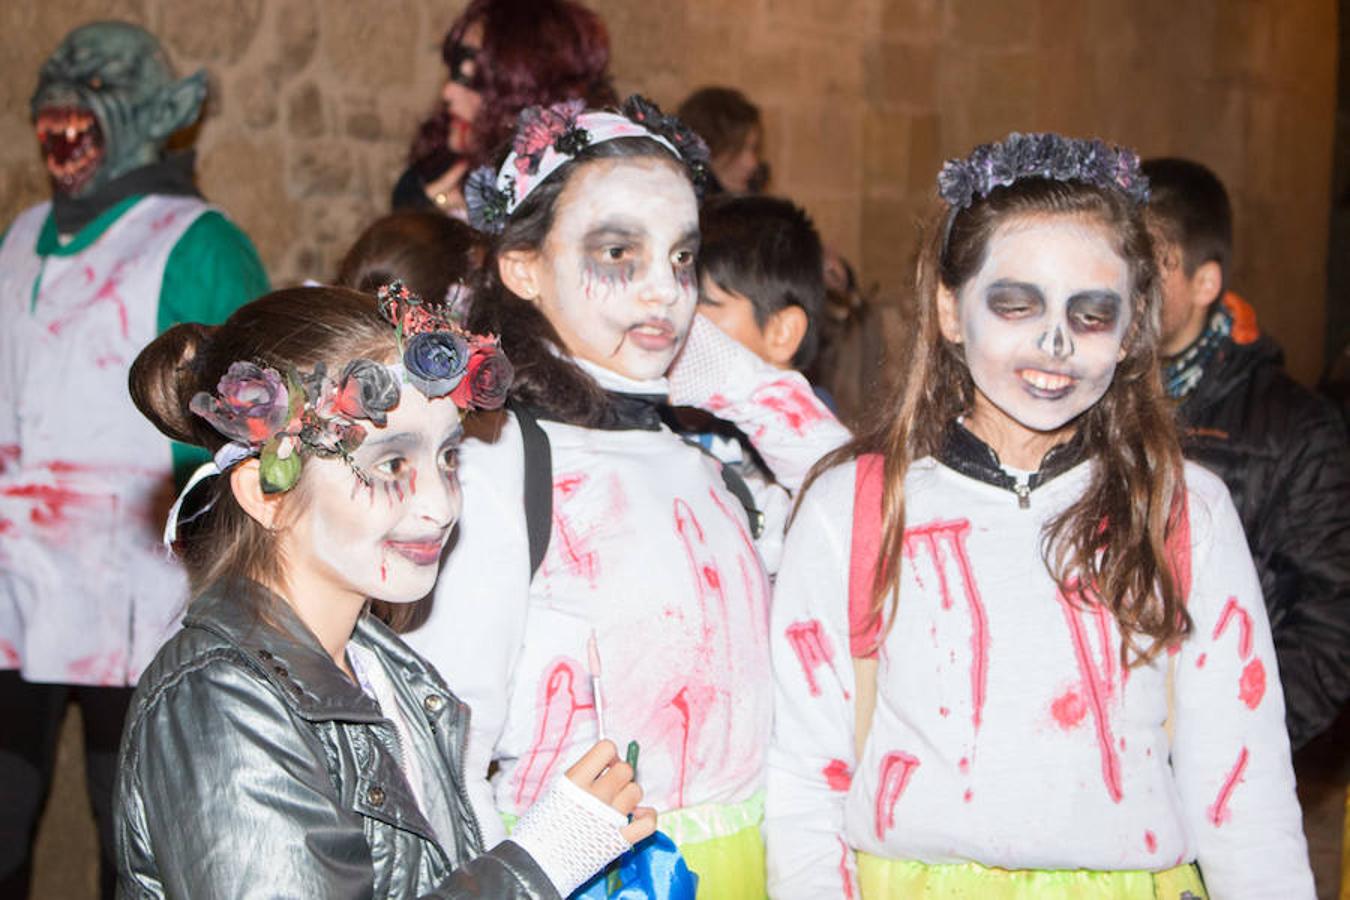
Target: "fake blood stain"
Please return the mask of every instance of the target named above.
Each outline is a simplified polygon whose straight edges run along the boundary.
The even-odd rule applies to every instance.
[[[1240,751],[1236,762],[1224,780],[1213,804],[1208,807],[1207,812],[1209,820],[1215,827],[1219,827],[1229,819],[1231,814],[1228,808],[1232,794],[1241,780],[1249,759],[1249,750],[1244,746]]]
[[[895,807],[920,763],[917,757],[901,751],[893,751],[888,753],[881,759],[879,785],[875,808],[875,833],[878,840],[883,840],[887,831],[895,826]]]
[[[751,402],[775,412],[791,431],[800,436],[805,434],[808,428],[826,417],[819,401],[806,389],[790,380],[770,382],[758,388],[751,396]]]
[[[570,735],[577,713],[583,710],[594,710],[587,679],[582,675],[580,664],[575,660],[565,657],[557,660],[547,669],[541,683],[538,701],[542,713],[534,743],[517,772],[516,804],[523,808],[533,804],[547,784]]]
[[[1103,778],[1108,794],[1118,804],[1123,797],[1121,766],[1112,731],[1109,706],[1114,692],[1115,651],[1106,619],[1110,614],[1100,603],[1080,592],[1076,602],[1058,589],[1055,594],[1068,627],[1081,679],[1079,691],[1093,717],[1093,722],[1100,753]],[[1087,632],[1082,620],[1085,615],[1096,618],[1100,667],[1094,659]]]

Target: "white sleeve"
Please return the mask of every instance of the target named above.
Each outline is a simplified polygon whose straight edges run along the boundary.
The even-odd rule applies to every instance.
[[[850,650],[847,594],[854,466],[850,464],[829,472],[806,494],[786,541],[771,614],[771,648],[775,686],[774,725],[768,763],[765,832],[769,892],[775,898],[851,898],[857,895],[854,854],[845,837],[845,801],[855,765],[854,736],[854,674]]]
[[[773,367],[728,336],[702,314],[695,316],[688,340],[670,373],[670,403],[679,406],[696,406],[738,427],[750,440],[779,483],[795,494],[813,464],[824,455],[847,441],[851,435],[817,396],[801,373]]]
[[[523,501],[524,465],[520,433],[513,417],[505,413],[501,430],[495,441],[467,438],[460,450],[459,469],[463,500],[462,513],[434,590],[431,613],[424,624],[404,637],[438,669],[453,692],[470,707],[470,724],[465,760],[466,786],[488,848],[507,837],[486,776],[505,722],[514,672],[523,640],[529,603],[530,568]]]
[[[1193,569],[1188,607],[1194,629],[1177,658],[1172,764],[1187,824],[1209,895],[1217,900],[1236,898],[1311,898],[1315,895],[1285,726],[1284,705],[1270,629],[1259,584],[1238,515],[1223,484],[1188,465],[1187,480],[1192,487],[1189,508]]]

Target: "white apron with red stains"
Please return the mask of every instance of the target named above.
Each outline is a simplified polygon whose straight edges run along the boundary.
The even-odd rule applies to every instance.
[[[179,565],[169,560],[158,538],[173,491],[170,443],[134,407],[127,389],[127,371],[140,349],[156,336],[159,297],[166,261],[181,235],[209,206],[197,198],[153,196],[140,200],[81,252],[40,258],[34,250],[50,204],[33,207],[14,221],[0,254],[0,468],[0,668],[19,668],[30,681],[117,686],[132,684],[176,623],[186,597],[186,580]]]
[[[1212,897],[1312,897],[1312,884],[1290,759],[1270,628],[1242,529],[1222,481],[1187,463],[1191,585],[1187,604],[1195,629],[1174,659],[1174,742],[1166,738],[1168,657],[1136,669],[1120,667],[1120,634],[1109,612],[1073,606],[1058,590],[1040,557],[1041,528],[1085,489],[1092,464],[1085,462],[1040,486],[1023,509],[1013,494],[926,459],[914,463],[904,485],[907,524],[897,617],[882,645],[875,714],[860,764],[854,750],[854,671],[850,657],[849,579],[856,465],[832,469],[807,495],[785,546],[772,617],[772,647],[777,685],[765,828],[771,889],[775,897],[843,898],[855,895],[854,851],[933,864],[971,862],[1008,869],[1162,870],[1197,860]]]
[[[523,505],[523,454],[517,425],[512,417],[494,444],[467,441],[460,455],[464,510],[436,591],[432,619],[407,639],[437,666],[472,710],[469,764],[471,791],[489,844],[502,833],[497,813],[521,814],[540,796],[549,780],[565,771],[599,736],[586,648],[592,632],[597,638],[606,734],[623,750],[629,740],[640,742],[639,778],[648,804],[661,811],[711,804],[741,804],[763,789],[772,692],[767,637],[771,568],[747,530],[745,511],[723,484],[717,462],[668,430],[601,431],[541,421],[551,443],[553,466],[553,527],[547,555],[531,584]],[[813,462],[848,436],[799,375],[770,368],[700,318],[685,359],[687,378],[673,382],[672,400],[711,406],[750,436],[782,484],[795,488]],[[604,387],[634,393],[666,393],[666,381],[636,383],[584,364]],[[491,785],[484,780],[490,760],[499,765]],[[766,531],[784,528],[781,514]]]

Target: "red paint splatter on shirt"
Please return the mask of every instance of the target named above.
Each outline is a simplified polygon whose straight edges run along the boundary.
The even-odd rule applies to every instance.
[[[809,692],[813,696],[821,696],[821,688],[816,676],[816,669],[828,665],[836,676],[836,681],[841,683],[833,664],[833,648],[819,620],[811,619],[788,625],[785,632],[786,639],[799,660],[806,679]]]
[[[1110,639],[1109,628],[1103,627],[1103,620],[1111,614],[1099,602],[1071,584],[1070,589],[1077,592],[1082,608],[1060,590],[1055,593],[1067,623],[1081,679],[1080,691],[1094,720],[1094,728],[1100,751],[1103,778],[1108,794],[1118,804],[1123,797],[1121,766],[1112,731],[1109,708],[1114,691],[1115,648]],[[1097,616],[1100,668],[1094,659],[1088,635],[1082,620],[1083,615]]]
[[[846,900],[855,900],[855,889],[852,874],[849,865],[850,849],[842,837],[835,835],[840,847],[841,853],[838,869],[840,874],[843,889]]]
[[[1051,706],[1051,714],[1059,726],[1066,731],[1072,729],[1081,723],[1087,713],[1087,709],[1080,694],[1076,690],[1070,689],[1054,700]]]
[[[1236,618],[1239,623],[1239,652],[1240,658],[1245,659],[1250,655],[1252,648],[1252,623],[1250,615],[1238,602],[1236,597],[1230,596],[1216,624],[1212,637],[1217,642],[1231,621]]]
[[[1196,660],[1196,669],[1203,669],[1207,660],[1207,653],[1200,653]]]
[[[947,576],[945,546],[956,564],[971,623],[971,686],[974,729],[979,731],[986,692],[988,660],[990,644],[986,614],[966,548],[966,541],[971,527],[968,519],[938,521],[906,529],[904,537],[904,553],[913,561],[920,546],[926,548],[938,577],[942,609],[948,610],[953,607],[951,588]]]
[[[950,714],[950,708],[943,706],[938,709],[939,715],[943,718],[947,718]]]
[[[1146,848],[1149,853],[1155,853],[1157,850],[1157,839],[1154,833],[1150,830],[1146,830],[1144,833],[1144,843]]]
[[[21,664],[21,657],[16,647],[8,641],[0,639],[0,668],[18,668]]]
[[[829,414],[822,403],[807,387],[793,379],[784,379],[760,386],[751,395],[751,402],[775,412],[787,427],[797,435],[804,435],[809,427],[824,419],[829,418]]]
[[[970,789],[966,789],[963,794],[963,802],[968,803],[972,802],[973,798],[973,791]]]
[[[746,527],[744,512],[734,510],[724,503],[716,489],[710,488],[708,494],[723,516],[732,523],[740,540],[741,548],[737,555],[737,560],[741,573],[746,600],[750,607],[752,632],[757,637],[762,636],[767,642],[768,632],[768,612],[770,600],[770,585],[758,552]]]
[[[728,604],[713,551],[707,544],[704,530],[692,508],[686,501],[677,498],[673,505],[675,530],[682,543],[693,579],[700,608],[704,617],[704,638],[710,640],[720,631],[725,645],[723,659],[729,665],[734,656],[732,646]]]
[[[1244,668],[1239,680],[1239,697],[1248,708],[1254,710],[1259,706],[1265,694],[1266,688],[1266,674],[1263,662],[1258,658],[1250,661]]]
[[[73,683],[106,686],[122,686],[127,684],[128,676],[125,656],[121,650],[114,650],[104,653],[97,653],[75,659],[66,664],[66,670]]]
[[[842,792],[848,791],[851,785],[852,773],[850,767],[845,761],[838,759],[833,759],[821,770],[830,789],[835,791]]]
[[[1215,827],[1219,827],[1230,818],[1231,813],[1228,807],[1232,795],[1242,777],[1249,759],[1249,750],[1244,746],[1240,751],[1236,762],[1224,780],[1213,804],[1209,806],[1207,811],[1209,820]]]
[[[120,260],[114,267],[90,299],[80,304],[63,316],[48,324],[48,331],[53,335],[59,335],[64,328],[80,317],[88,310],[101,303],[110,303],[116,308],[121,336],[124,340],[129,340],[129,316],[126,301],[119,292],[128,260]],[[86,276],[94,273],[86,266]]]
[[[540,685],[537,703],[541,713],[534,743],[515,773],[517,783],[515,800],[520,808],[532,806],[548,783],[572,730],[578,711],[594,709],[588,678],[583,675],[580,662],[566,657],[556,660],[546,669]]]
[[[588,535],[581,533],[572,521],[565,509],[568,503],[589,480],[587,475],[580,473],[558,475],[553,484],[553,521],[555,540],[551,540],[549,556],[553,556],[553,550],[556,546],[564,568],[575,576],[586,580],[593,588],[597,586],[600,572],[599,555],[590,548]]]
[[[29,484],[8,486],[0,489],[0,496],[35,501],[29,512],[31,522],[38,526],[54,526],[66,522],[69,508],[89,505],[95,499],[85,493],[54,485]]]
[[[920,763],[917,757],[901,751],[893,751],[888,753],[881,759],[879,785],[875,808],[875,832],[878,840],[883,840],[887,831],[895,826],[895,807]]]

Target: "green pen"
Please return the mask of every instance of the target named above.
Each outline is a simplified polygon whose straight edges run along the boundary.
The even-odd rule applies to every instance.
[[[639,743],[635,740],[630,740],[626,750],[626,761],[632,771],[632,778],[636,782],[637,774],[637,768],[639,753]],[[633,817],[630,813],[628,819],[630,823]]]

